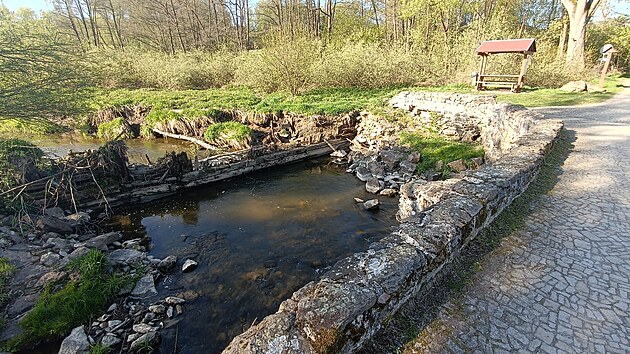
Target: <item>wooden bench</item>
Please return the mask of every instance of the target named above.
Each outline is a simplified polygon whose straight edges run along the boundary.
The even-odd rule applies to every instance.
[[[477,90],[481,90],[488,87],[505,87],[510,88],[512,92],[517,92],[520,88],[520,75],[489,74],[485,74],[483,75],[479,75],[476,82],[476,86]]]

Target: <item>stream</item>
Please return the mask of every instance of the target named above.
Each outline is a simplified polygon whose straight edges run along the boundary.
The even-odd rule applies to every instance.
[[[185,353],[220,353],[234,337],[276,310],[281,302],[290,297],[292,293],[310,281],[316,280],[337,261],[353,253],[367,250],[369,244],[385,236],[396,223],[397,198],[380,197],[382,205],[379,211],[368,212],[352,198],[371,199],[362,182],[345,172],[345,166],[330,165],[328,157],[262,171],[184,193],[166,200],[154,202],[115,216],[112,228],[123,231],[125,238],[148,236],[152,239],[151,255],[160,258],[175,254],[179,257],[177,270],[157,284],[160,298],[193,290],[200,297],[185,304],[183,313],[164,323],[160,353]],[[192,273],[181,273],[181,263],[187,258],[195,259],[200,265]]]

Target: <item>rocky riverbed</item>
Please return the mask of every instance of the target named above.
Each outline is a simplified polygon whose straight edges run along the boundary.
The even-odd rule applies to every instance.
[[[63,340],[59,353],[87,353],[91,347],[100,345],[123,352],[139,352],[156,346],[160,339],[160,329],[176,324],[176,318],[182,315],[187,303],[195,300],[198,295],[190,291],[184,291],[174,296],[158,298],[155,282],[176,272],[189,272],[194,270],[196,262],[190,259],[179,259],[175,256],[169,256],[159,260],[147,253],[148,239],[124,239],[120,232],[99,233],[94,231],[100,229],[87,212],[72,213],[57,207],[46,209],[41,216],[25,215],[19,224],[14,216],[5,216],[1,218],[3,225],[0,229],[0,254],[16,266],[7,297],[14,299],[6,309],[7,325],[1,339],[5,341],[19,335],[21,329],[18,324],[25,314],[32,309],[44,289],[54,288],[67,281],[76,278],[77,274],[68,267],[69,263],[85,255],[93,248],[105,253],[114,273],[133,276],[137,281],[119,291],[115,300],[103,315],[92,321],[89,325],[76,327],[68,337]]]

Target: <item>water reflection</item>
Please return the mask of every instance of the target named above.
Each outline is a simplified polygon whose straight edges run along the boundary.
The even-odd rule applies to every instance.
[[[173,254],[196,259],[200,265],[194,272],[185,274],[177,272],[160,283],[161,296],[176,294],[185,290],[193,290],[200,295],[198,299],[186,305],[184,314],[165,324],[167,328],[161,347],[162,353],[173,352],[176,332],[181,353],[218,353],[228,344],[229,340],[265,316],[276,311],[279,304],[296,290],[319,275],[338,260],[355,252],[365,250],[370,243],[384,236],[395,222],[397,199],[381,198],[383,205],[380,211],[373,213],[364,211],[361,205],[354,204],[353,197],[369,198],[362,183],[339,167],[322,164],[322,161],[314,161],[249,175],[229,182],[183,194],[166,202],[158,202],[117,218],[117,227],[125,231],[127,237],[149,236],[152,240],[152,254],[159,258]]]

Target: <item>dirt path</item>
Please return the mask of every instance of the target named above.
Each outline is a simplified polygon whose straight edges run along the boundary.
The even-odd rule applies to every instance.
[[[539,110],[548,117],[564,119],[568,130],[576,136],[573,148],[562,166],[558,181],[548,194],[539,198],[532,212],[525,217],[526,226],[506,237],[498,248],[479,264],[480,270],[461,294],[443,303],[434,318],[417,337],[406,345],[405,353],[505,353],[509,352],[574,353],[628,353],[630,349],[630,87],[604,104],[579,107],[547,108]]]

